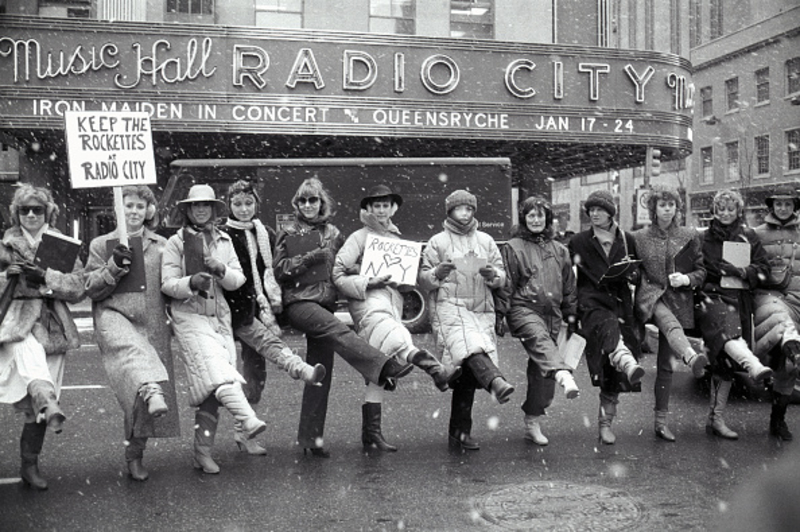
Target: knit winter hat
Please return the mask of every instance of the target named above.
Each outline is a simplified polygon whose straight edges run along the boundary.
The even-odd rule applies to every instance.
[[[463,205],[467,205],[472,207],[474,211],[477,211],[477,197],[465,190],[460,189],[453,192],[445,199],[446,211],[447,215],[456,207]]]
[[[603,190],[598,190],[591,193],[585,202],[584,207],[588,215],[590,207],[599,207],[607,211],[612,218],[616,213],[616,205],[613,196],[609,191]]]

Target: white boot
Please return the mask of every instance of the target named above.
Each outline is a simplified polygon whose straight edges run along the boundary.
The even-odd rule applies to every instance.
[[[217,400],[232,414],[236,421],[241,424],[242,430],[247,439],[251,439],[255,437],[266,429],[266,423],[258,418],[255,412],[245,397],[240,383],[236,382],[231,384],[224,384],[219,386],[215,393]]]
[[[234,440],[239,450],[244,451],[251,455],[267,455],[267,450],[254,439],[248,439],[247,435],[243,432],[241,423],[237,421],[234,421]]]
[[[542,433],[539,421],[540,416],[530,415],[526,415],[524,420],[526,428],[525,435],[525,439],[541,446],[545,446],[548,445],[549,441]]]
[[[581,394],[578,387],[571,372],[567,370],[560,370],[555,372],[554,377],[555,381],[561,386],[563,387],[565,395],[568,399],[575,399]]]
[[[683,362],[692,369],[695,379],[701,379],[705,374],[709,361],[707,357],[704,353],[698,353],[691,347],[683,354]]]
[[[620,337],[619,343],[614,351],[609,356],[609,360],[612,366],[618,371],[625,373],[631,385],[633,385],[640,382],[645,373],[644,369],[635,358],[629,349]]]
[[[744,339],[738,338],[725,343],[724,350],[731,358],[745,369],[752,380],[757,383],[772,376],[773,372],[771,368],[764,366],[748,347]]]

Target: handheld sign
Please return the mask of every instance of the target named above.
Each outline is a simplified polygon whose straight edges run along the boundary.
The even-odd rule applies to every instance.
[[[421,254],[422,243],[388,238],[373,234],[369,234],[366,239],[364,252],[361,265],[360,275],[368,277],[378,277],[391,274],[391,282],[400,285],[416,285],[417,276]]]

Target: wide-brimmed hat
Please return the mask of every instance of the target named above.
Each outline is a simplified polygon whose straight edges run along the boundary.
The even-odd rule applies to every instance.
[[[367,205],[371,200],[387,197],[391,199],[398,207],[402,205],[403,200],[401,196],[392,192],[390,188],[386,185],[381,184],[370,189],[367,196],[362,199],[360,205],[361,209],[366,209]]]
[[[214,190],[210,185],[204,184],[196,184],[190,188],[186,198],[178,202],[178,205],[185,208],[186,205],[197,202],[208,202],[218,208],[221,208],[225,206],[224,202],[216,198]]]
[[[795,186],[788,184],[775,187],[770,195],[765,198],[765,203],[771,210],[773,207],[773,203],[775,199],[788,199],[794,200],[795,208],[796,209],[800,208],[800,192]]]

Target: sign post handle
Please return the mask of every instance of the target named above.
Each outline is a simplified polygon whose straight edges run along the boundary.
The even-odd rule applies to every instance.
[[[125,218],[122,191],[122,187],[118,186],[113,187],[115,213],[120,243],[120,244],[128,246],[128,236]]]

